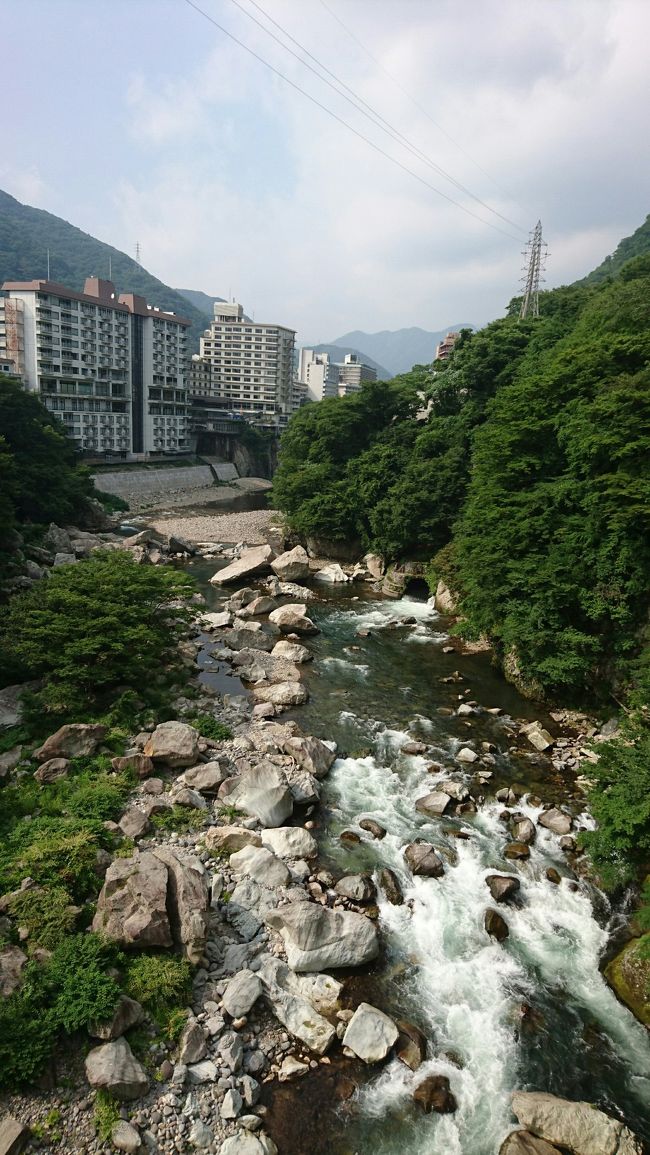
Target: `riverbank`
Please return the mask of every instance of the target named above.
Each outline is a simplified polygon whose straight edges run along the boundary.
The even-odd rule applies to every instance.
[[[156,516],[147,519],[147,524],[157,531],[185,539],[193,543],[216,543],[229,544],[242,543],[248,546],[256,546],[266,542],[271,525],[277,516],[272,510],[260,509],[241,512],[217,513],[206,513],[191,517],[180,517],[175,513],[169,516]]]

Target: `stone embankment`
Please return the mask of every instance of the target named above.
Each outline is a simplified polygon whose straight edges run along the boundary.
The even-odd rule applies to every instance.
[[[210,503],[227,504],[247,494],[267,491],[271,486],[271,482],[263,478],[248,477],[239,478],[233,465],[221,470],[227,484],[218,476],[220,466],[179,466],[167,468],[127,469],[96,474],[93,479],[98,489],[118,496],[127,501],[133,514],[145,510],[166,509]]]

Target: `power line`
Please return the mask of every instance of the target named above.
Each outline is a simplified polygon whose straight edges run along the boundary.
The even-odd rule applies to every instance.
[[[514,241],[519,241],[518,237],[481,217],[465,206],[431,184],[398,159],[387,152],[308,92],[247,45],[201,8],[192,0],[184,0],[188,5],[207,20],[241,48],[316,106],[322,110],[381,155],[427,188],[477,221]]]
[[[432,117],[428,111],[401,83],[366,46],[332,9],[325,0],[320,0],[321,4],[331,16],[355,42],[362,50],[412,103],[442,134],[451,143],[485,176],[505,195],[510,199],[510,195],[495,179],[490,173],[485,170],[441,124]]]
[[[299,48],[301,52],[314,61],[318,68],[334,80],[336,87],[325,76],[321,76],[311,65],[284,43],[237,0],[230,0],[234,5],[303,66],[315,75],[321,82],[326,84],[346,100],[377,127],[406,149],[414,156],[502,221],[524,234],[525,230],[483,200],[449,173],[389,122],[374,108],[304,46],[274,18],[255,0],[248,0],[254,7],[289,40]]]

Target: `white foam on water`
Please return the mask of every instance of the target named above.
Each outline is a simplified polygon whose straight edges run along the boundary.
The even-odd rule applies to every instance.
[[[321,663],[329,668],[342,673],[349,673],[364,678],[368,677],[370,670],[369,665],[354,662],[349,660],[330,656],[321,659]]]
[[[432,604],[407,597],[392,601],[356,603],[354,610],[336,610],[329,619],[333,622],[359,628],[381,630],[399,623],[405,618],[415,618],[418,625],[432,623],[439,619],[439,615]],[[440,635],[441,639],[447,635]]]

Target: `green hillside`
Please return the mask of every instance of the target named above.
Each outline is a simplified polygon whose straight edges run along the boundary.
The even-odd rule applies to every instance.
[[[597,284],[608,278],[617,274],[625,263],[633,258],[650,253],[650,213],[643,224],[639,226],[631,236],[621,240],[613,254],[606,257],[600,265],[584,278],[581,283],[588,284]]]
[[[47,277],[47,252],[49,248],[51,279],[78,291],[82,291],[85,278],[90,275],[108,277],[110,262],[113,280],[120,292],[134,292],[147,298],[148,302],[187,318],[192,322],[191,339],[193,351],[198,349],[198,338],[209,324],[210,317],[177,291],[164,284],[125,253],[93,237],[51,213],[22,204],[0,189],[0,284],[7,280],[31,280]]]

